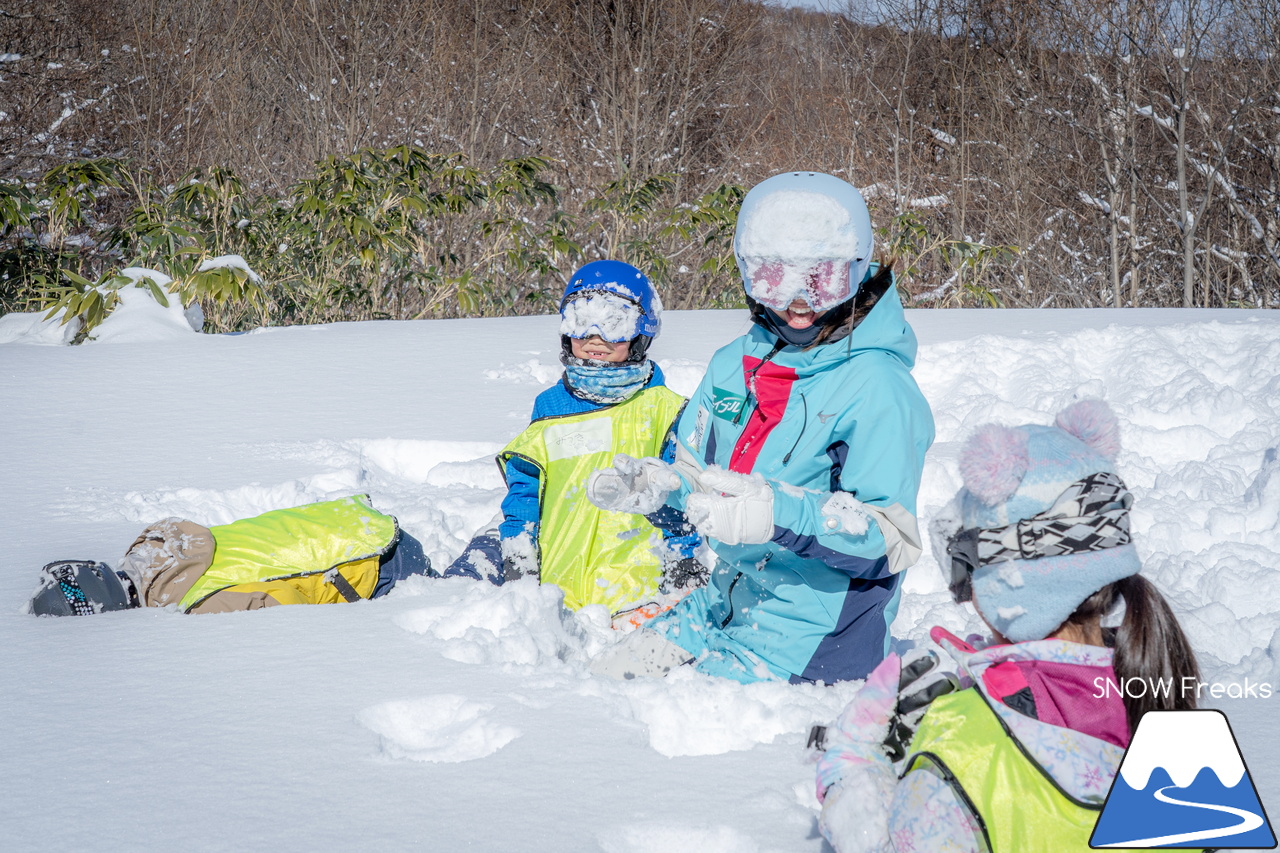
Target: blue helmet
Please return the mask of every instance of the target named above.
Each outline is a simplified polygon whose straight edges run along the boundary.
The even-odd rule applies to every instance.
[[[632,265],[617,260],[599,260],[587,264],[573,274],[560,301],[561,331],[564,350],[568,352],[570,338],[585,338],[597,335],[612,343],[632,341],[629,361],[639,361],[643,359],[649,345],[660,331],[662,306],[660,299],[645,274]]]
[[[819,313],[851,300],[868,272],[875,244],[866,203],[856,188],[836,176],[814,172],[790,172],[771,177],[754,186],[743,199],[735,230],[734,249],[746,294],[753,300],[781,312],[796,298],[802,298]]]

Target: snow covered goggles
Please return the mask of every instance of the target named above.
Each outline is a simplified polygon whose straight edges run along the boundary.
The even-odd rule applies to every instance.
[[[1041,513],[1005,526],[989,528],[970,528],[959,530],[948,539],[947,548],[949,559],[949,589],[955,603],[972,601],[972,575],[978,568],[998,562],[1085,553],[1116,547],[1131,542],[1129,515],[1133,497],[1121,479],[1113,472],[1094,473],[1070,485],[1050,508]]]
[[[823,312],[848,300],[853,292],[850,277],[850,264],[849,260],[821,259],[796,262],[770,258],[757,258],[747,257],[742,259],[746,274],[744,282],[748,295],[765,306],[779,312],[786,311],[794,300],[802,299],[816,312]]]
[[[638,301],[610,290],[581,290],[575,292],[561,304],[560,311],[561,316],[560,333],[572,338],[582,339],[597,336],[610,343],[629,342],[637,336],[643,316],[643,309]]]

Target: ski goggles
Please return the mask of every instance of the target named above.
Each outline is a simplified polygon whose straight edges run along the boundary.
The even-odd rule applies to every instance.
[[[954,601],[959,604],[973,600],[972,575],[981,567],[999,562],[1086,553],[1120,546],[1131,542],[1129,515],[1133,497],[1121,479],[1113,473],[1105,472],[1091,475],[1070,485],[1047,511],[1009,525],[989,528],[970,528],[959,530],[949,538],[946,549],[949,559],[948,586]]]
[[[560,306],[561,323],[560,333],[572,338],[581,339],[597,336],[610,343],[619,343],[633,340],[639,333],[643,319],[643,309],[638,301],[615,291],[602,290],[580,290],[570,295]]]
[[[785,312],[795,299],[802,299],[816,312],[823,312],[848,300],[852,294],[853,288],[850,278],[850,264],[849,260],[823,259],[797,262],[768,258],[744,257],[742,261],[745,288],[750,297],[774,311]]]

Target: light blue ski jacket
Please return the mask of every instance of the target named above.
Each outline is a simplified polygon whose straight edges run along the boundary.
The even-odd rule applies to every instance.
[[[676,426],[677,456],[688,470],[712,466],[762,474],[773,490],[774,535],[766,544],[732,546],[709,539],[718,561],[708,583],[650,625],[696,658],[699,670],[745,682],[775,678],[798,682],[861,679],[888,654],[888,627],[897,613],[899,573],[919,556],[920,538],[914,514],[925,454],[935,435],[931,410],[910,373],[918,344],[892,285],[847,337],[803,351],[787,345],[766,361],[778,339],[759,326],[714,354],[701,384]],[[692,488],[687,477],[683,487],[670,495],[667,502],[682,511]],[[847,493],[829,504],[835,492]]]

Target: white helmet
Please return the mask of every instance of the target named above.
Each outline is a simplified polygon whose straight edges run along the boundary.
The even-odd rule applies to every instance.
[[[781,313],[797,298],[803,298],[815,312],[823,312],[852,298],[868,272],[874,247],[873,233],[866,203],[856,188],[836,176],[813,172],[791,172],[771,177],[753,187],[744,198],[735,229],[734,248],[745,291],[754,300]]]

